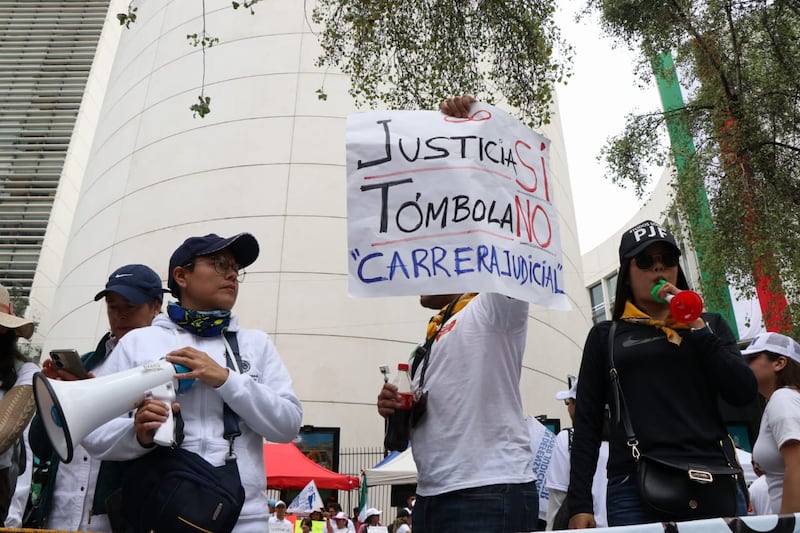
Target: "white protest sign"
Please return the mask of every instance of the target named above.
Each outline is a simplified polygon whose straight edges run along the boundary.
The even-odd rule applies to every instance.
[[[496,292],[554,309],[570,309],[564,289],[562,254],[549,165],[549,141],[501,110],[484,104],[474,104],[469,119],[459,119],[431,111],[381,111],[353,114],[347,118],[348,231],[349,295],[357,297],[457,293],[464,292]]]
[[[307,485],[303,488],[289,505],[287,511],[290,513],[307,515],[316,509],[319,509],[325,505],[316,487],[314,480],[310,480]]]

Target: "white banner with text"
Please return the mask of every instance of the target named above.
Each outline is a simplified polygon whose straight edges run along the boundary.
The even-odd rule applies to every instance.
[[[553,309],[568,310],[570,306],[565,293],[561,246],[549,167],[549,141],[497,107],[475,103],[470,117],[464,119],[449,117],[437,111],[380,111],[352,114],[347,119],[348,232],[349,294],[356,297],[458,293],[463,292],[496,292]]]

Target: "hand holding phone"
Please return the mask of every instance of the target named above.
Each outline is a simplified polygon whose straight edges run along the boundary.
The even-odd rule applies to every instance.
[[[59,350],[52,350],[50,353],[50,357],[57,370],[63,370],[72,374],[79,379],[86,379],[90,377],[87,372],[83,364],[77,351],[73,349],[63,349]]]

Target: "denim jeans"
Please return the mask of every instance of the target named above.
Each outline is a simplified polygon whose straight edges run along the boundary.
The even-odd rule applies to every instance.
[[[663,516],[644,507],[640,501],[638,488],[635,475],[618,475],[609,478],[607,488],[607,515],[609,527],[616,526],[661,522],[666,521],[676,521],[680,518]],[[737,485],[737,493],[736,512],[737,516],[746,516],[748,511],[745,497],[740,486]]]
[[[523,484],[499,484],[460,490],[429,497],[418,496],[414,506],[411,526],[414,533],[461,533],[468,531],[487,533],[510,533],[535,531],[538,520],[538,495],[534,481]]]

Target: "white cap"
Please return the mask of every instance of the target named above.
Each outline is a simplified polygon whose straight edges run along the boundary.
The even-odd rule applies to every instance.
[[[368,508],[365,513],[365,519],[369,519],[372,516],[378,516],[383,512],[374,508]]]
[[[281,506],[286,507],[286,503],[284,501],[280,500],[278,500],[275,504],[275,506],[276,508]]]
[[[340,520],[338,519],[346,520],[349,518],[348,517],[345,513],[340,511],[332,518],[335,520]]]
[[[577,384],[578,380],[573,378],[572,384],[569,390],[561,391],[557,392],[555,396],[556,400],[576,399],[577,395]]]
[[[742,355],[749,355],[764,352],[769,352],[778,355],[784,356],[800,363],[800,345],[796,341],[789,337],[775,332],[767,332],[758,335],[753,339],[748,347],[741,351]]]

